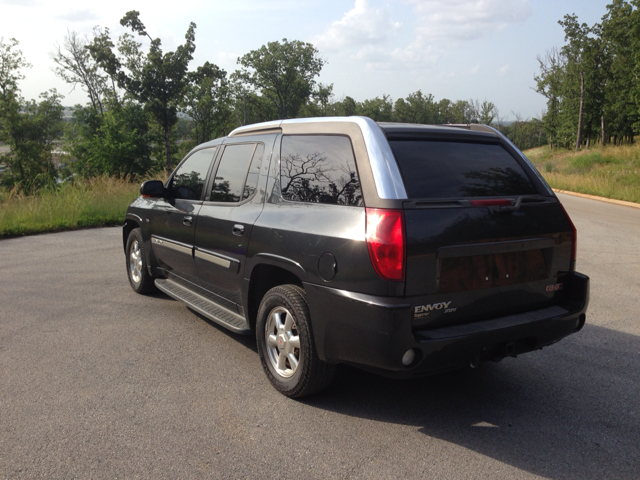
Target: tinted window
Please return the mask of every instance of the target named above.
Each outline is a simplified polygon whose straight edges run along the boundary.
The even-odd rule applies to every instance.
[[[229,145],[225,147],[215,178],[210,200],[216,202],[239,202],[242,197],[247,171],[255,149],[257,144],[251,144]]]
[[[243,195],[242,199],[245,200],[253,196],[255,192],[260,171],[260,167],[264,151],[264,145],[258,143],[258,145],[253,156],[253,159],[249,168],[244,188]]]
[[[356,206],[363,206],[362,194],[351,143],[348,137],[333,135],[319,135],[317,136],[284,136],[282,140],[281,157],[281,187],[282,195],[286,200]]]
[[[216,149],[217,148],[208,148],[195,152],[185,160],[182,164],[176,171],[172,179],[170,188],[176,198],[195,200],[200,200],[202,194],[204,182]]]
[[[398,140],[389,142],[400,168],[409,198],[437,198],[462,197],[520,195],[537,193],[535,189],[522,168],[512,156],[499,145],[468,143],[429,141]]]

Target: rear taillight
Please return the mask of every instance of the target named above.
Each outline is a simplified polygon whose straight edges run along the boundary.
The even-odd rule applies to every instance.
[[[398,281],[403,281],[405,276],[405,237],[404,218],[402,210],[395,210],[366,208],[366,239],[370,257],[376,273],[385,280]]]
[[[490,200],[471,200],[469,204],[473,207],[479,207],[500,206],[512,206],[513,202],[509,199],[492,199]]]
[[[571,261],[571,270],[574,269],[577,256],[577,232],[576,228],[567,212],[565,208],[561,205],[565,215],[571,227],[572,233]]]

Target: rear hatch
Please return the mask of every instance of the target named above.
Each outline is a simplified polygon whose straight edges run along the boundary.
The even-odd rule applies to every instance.
[[[464,131],[456,132],[445,136],[387,131],[389,143],[399,165],[408,195],[404,210],[407,245],[405,295],[412,299],[414,327],[425,328],[459,324],[522,312],[561,303],[563,299],[563,278],[572,268],[573,227],[557,199],[539,179],[535,172],[517,152],[495,135]]]

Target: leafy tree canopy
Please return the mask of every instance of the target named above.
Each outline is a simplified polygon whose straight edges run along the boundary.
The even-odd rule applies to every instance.
[[[247,86],[250,90],[263,96],[275,109],[280,119],[295,118],[303,105],[307,103],[314,90],[315,80],[326,62],[320,58],[318,50],[310,44],[296,40],[289,41],[285,38],[280,42],[271,42],[257,50],[254,50],[239,58],[238,62],[242,68],[232,76],[237,81]]]

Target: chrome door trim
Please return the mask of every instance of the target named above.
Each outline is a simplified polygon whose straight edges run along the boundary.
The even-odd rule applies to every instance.
[[[193,257],[193,246],[191,246],[170,240],[163,237],[152,235],[151,238],[152,244],[171,249],[188,255]]]
[[[201,249],[197,247],[195,249],[195,257],[214,264],[231,270],[237,273],[239,270],[240,263],[238,260],[213,252]]]

